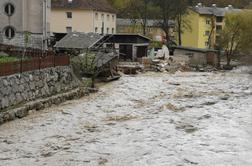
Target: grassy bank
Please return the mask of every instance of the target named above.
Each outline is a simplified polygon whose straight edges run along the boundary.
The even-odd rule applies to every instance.
[[[0,64],[8,63],[12,62],[16,62],[21,60],[21,57],[9,56],[4,56],[0,55]],[[28,60],[31,58],[27,57],[23,57],[23,60]]]
[[[1,56],[0,54],[0,64],[6,63],[19,61],[20,59],[16,57],[5,56]]]

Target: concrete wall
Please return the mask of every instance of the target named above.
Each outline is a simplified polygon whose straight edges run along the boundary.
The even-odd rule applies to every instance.
[[[0,110],[17,104],[22,103],[33,100],[50,96],[68,91],[78,87],[79,83],[78,79],[74,75],[71,68],[67,66],[62,67],[50,68],[42,70],[38,70],[24,73],[19,75],[19,74],[4,77],[0,77]]]
[[[27,2],[27,29],[26,31],[33,33],[43,33],[43,0],[26,0]],[[47,2],[47,11],[46,9],[47,23],[46,21],[48,32],[50,32],[50,28],[51,6],[51,0],[46,0]]]
[[[2,32],[5,27],[9,25],[15,27],[16,31],[19,32],[23,31],[23,17],[22,17],[24,13],[23,12],[23,0],[1,0],[0,3],[0,32]],[[15,11],[14,15],[10,16],[12,17],[10,18],[5,14],[4,9],[5,4],[9,2],[12,3],[15,7]]]
[[[40,49],[44,48],[42,47],[43,39],[43,35],[41,34],[29,34],[28,37],[29,35],[28,39],[29,37],[28,43],[25,43],[25,38],[26,38],[24,33],[16,33],[15,38],[11,39],[6,39],[8,38],[3,37],[3,43],[9,45],[14,45],[20,47],[28,47]],[[1,38],[0,41],[1,43]]]
[[[51,28],[52,32],[57,33],[66,33],[66,27],[72,27],[72,31],[83,32],[87,33],[92,32],[96,33],[95,29],[97,28],[97,33],[101,33],[102,23],[103,21],[104,23],[104,31],[105,35],[107,32],[107,28],[109,28],[109,34],[113,33],[112,32],[112,28],[114,29],[114,33],[116,33],[116,14],[89,10],[80,10],[76,9],[72,10],[62,9],[52,9],[51,16]],[[67,18],[66,12],[72,12],[72,18]],[[102,13],[104,16],[104,18],[102,18]]]
[[[1,0],[0,3],[0,28],[2,32],[3,28],[9,25],[13,26],[16,30],[18,32],[29,31],[27,32],[34,33],[43,33],[43,0]],[[10,17],[6,15],[4,11],[4,7],[6,3],[12,3],[15,7],[15,11],[14,15],[10,16]],[[47,17],[50,18],[50,6],[51,0],[47,0]],[[47,22],[48,27],[49,29],[49,18]]]
[[[50,34],[50,24],[49,20],[51,11],[51,0],[46,0],[47,4],[46,8],[47,21],[43,16],[43,1],[45,0],[1,0],[0,3],[0,33],[3,33],[5,28],[8,26],[12,26],[15,30],[16,35],[15,36],[12,40],[7,39],[4,34],[1,34],[2,38],[3,38],[2,42],[5,44],[9,44],[14,45],[19,42],[21,37],[24,33],[25,32],[29,32],[31,35],[32,33],[31,37],[31,41],[35,40],[37,41],[43,33],[48,35],[46,36],[47,38]],[[8,17],[4,11],[4,8],[6,3],[11,3],[15,6],[15,11],[13,15]],[[45,27],[43,30],[43,26],[44,24],[47,28],[47,34],[45,31]],[[36,47],[36,48],[41,47],[41,45],[37,46]],[[22,45],[23,44],[19,44],[18,46]],[[34,36],[36,38],[32,39]],[[40,44],[42,41],[41,39]]]
[[[175,52],[175,57],[176,55],[180,55],[184,56],[189,57],[189,65],[193,66],[202,65],[207,65],[207,58],[206,53],[202,52],[191,51],[189,50],[176,49]]]

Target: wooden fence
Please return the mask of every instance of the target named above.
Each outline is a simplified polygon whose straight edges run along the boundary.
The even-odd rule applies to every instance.
[[[6,76],[8,75],[20,73],[28,71],[38,70],[51,67],[62,66],[66,66],[70,65],[70,57],[64,54],[57,54],[52,51],[44,51],[37,49],[31,49],[29,48],[24,51],[23,48],[22,48],[11,46],[1,45],[0,43],[0,51],[2,51],[12,56],[19,57],[20,61],[5,63],[0,64],[0,76]],[[27,57],[23,60],[22,58],[23,56]]]
[[[47,68],[51,67],[62,66],[67,66],[70,64],[70,60],[69,56],[64,55],[62,56],[52,56],[40,57],[36,57],[26,60],[22,61],[22,60],[16,62],[12,62],[0,64],[0,76],[6,76],[8,75],[20,73],[28,71],[38,70]]]

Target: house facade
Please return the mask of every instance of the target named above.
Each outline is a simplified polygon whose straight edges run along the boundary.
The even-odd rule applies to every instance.
[[[102,34],[114,34],[116,31],[116,12],[109,4],[106,0],[52,0],[51,22],[52,32],[55,33],[64,33],[75,32],[73,31],[79,32],[90,33],[90,32]]]
[[[1,0],[0,3],[0,43],[11,45],[23,47],[30,47],[42,49],[46,49],[48,40],[50,36],[50,22],[49,22],[51,7],[51,0]]]
[[[205,7],[200,3],[196,6],[188,9],[188,13],[185,17],[185,19],[190,26],[190,28],[187,28],[182,34],[182,46],[188,47],[199,48],[213,48],[217,45],[219,40],[220,40],[220,35],[222,30],[224,26],[225,15],[230,12],[238,12],[242,10],[238,9],[234,9],[231,5],[225,8],[220,8],[213,4],[213,6],[209,7]]]
[[[142,25],[140,19],[136,19],[134,20],[130,19],[118,18],[117,21],[117,33],[122,34],[139,34],[143,35],[144,34]],[[146,32],[146,36],[150,38],[154,41],[163,41],[165,37],[165,33],[164,32],[158,25],[158,20],[154,20],[148,19],[150,20],[147,20]],[[171,26],[170,31],[171,39],[174,40],[174,22],[172,21],[170,22]]]

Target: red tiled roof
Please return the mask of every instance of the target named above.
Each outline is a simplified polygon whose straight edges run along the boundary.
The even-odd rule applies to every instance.
[[[72,0],[72,2],[68,2],[68,0],[52,0],[52,9],[86,9],[86,10],[88,9],[100,11],[114,13],[116,13],[116,10],[106,1],[108,0]]]

